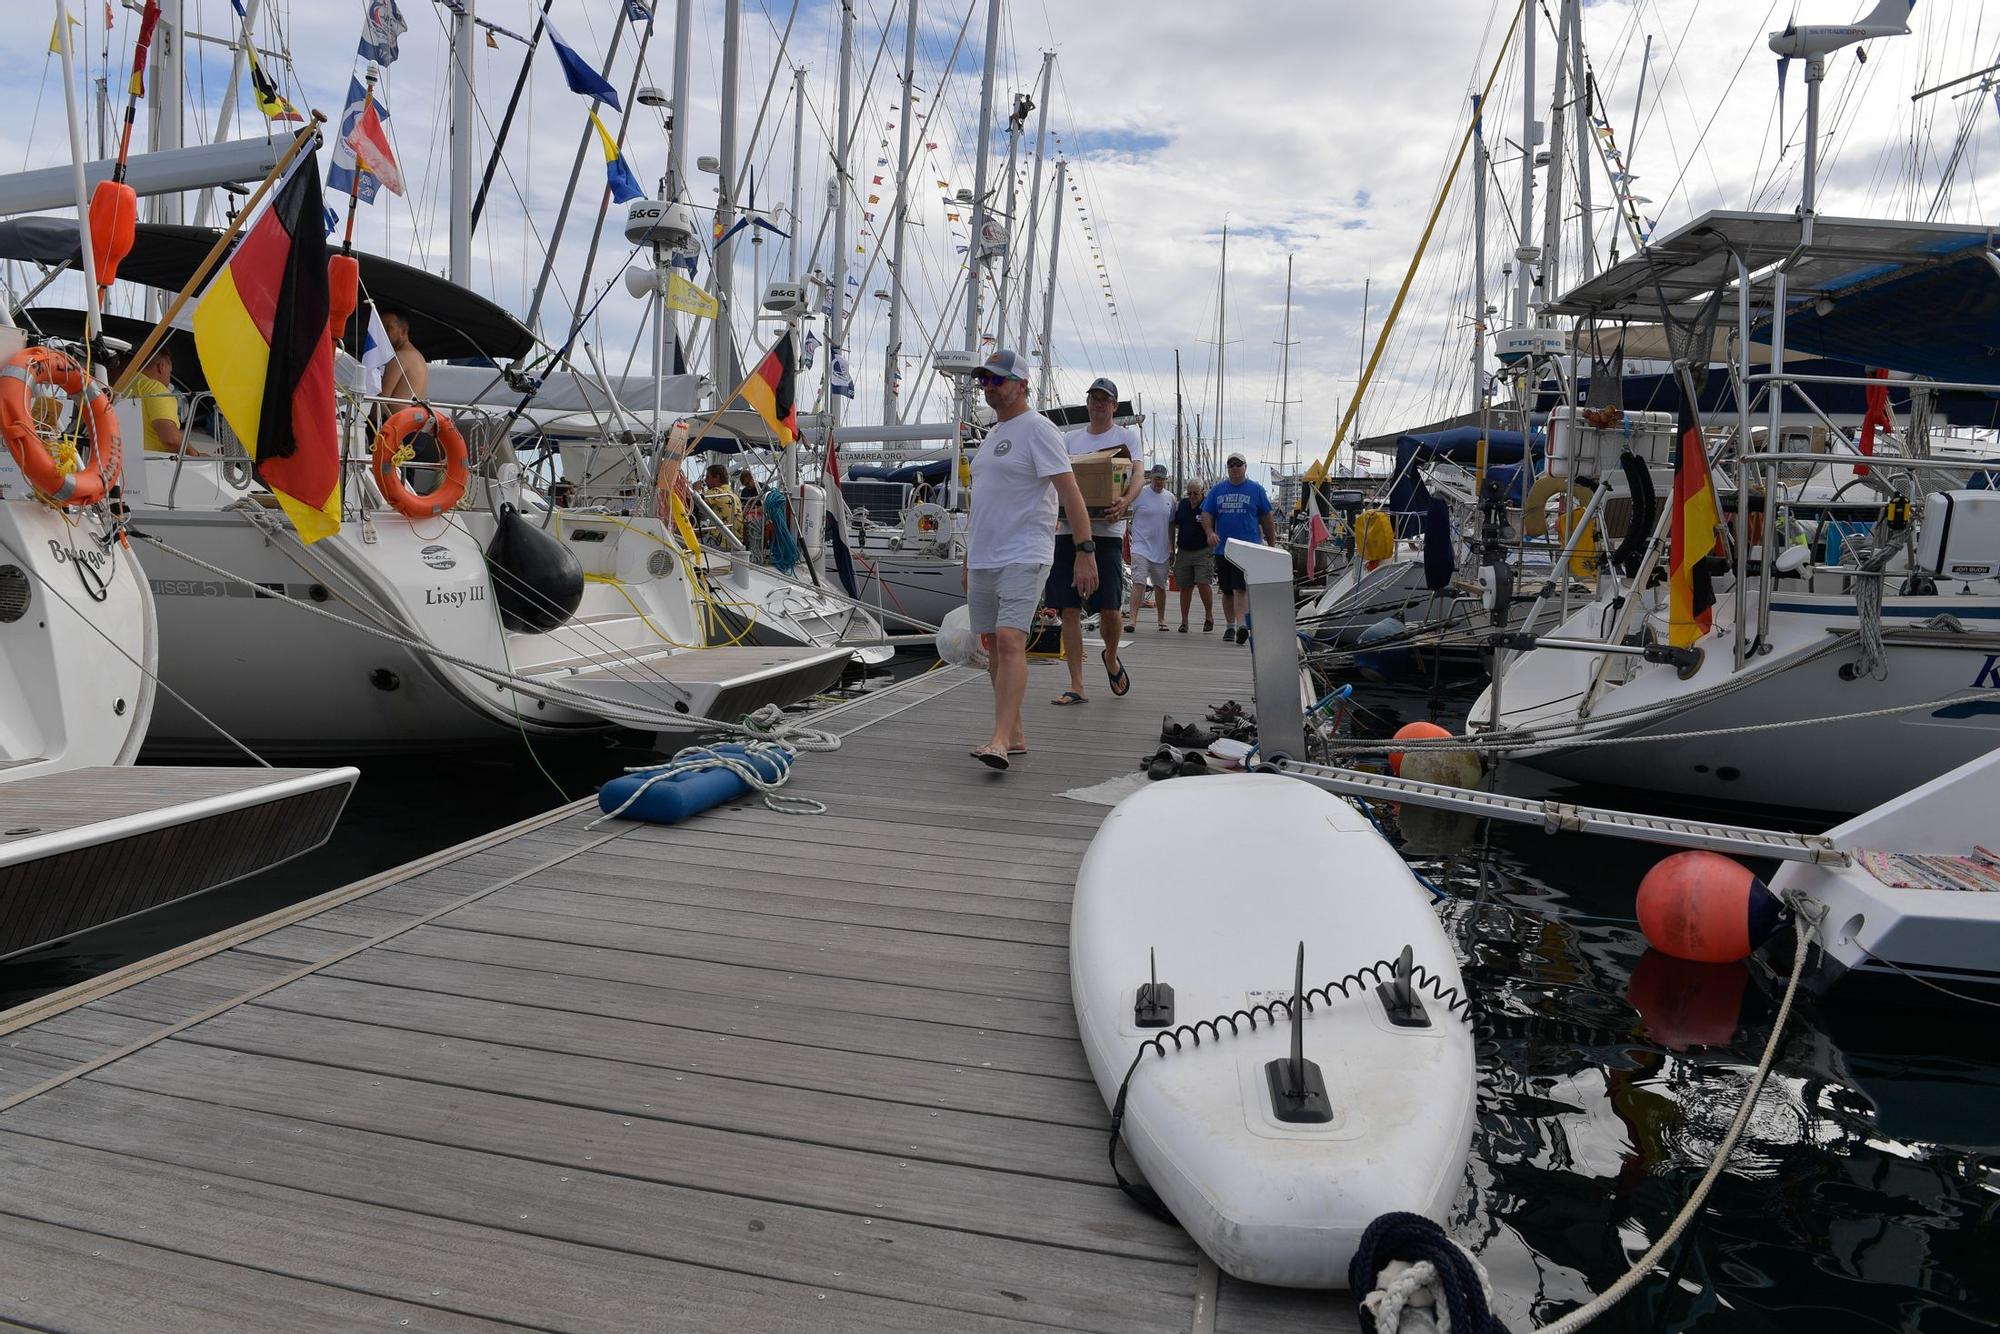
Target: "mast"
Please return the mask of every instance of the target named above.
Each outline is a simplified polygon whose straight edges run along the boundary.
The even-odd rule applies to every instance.
[[[55,0],[57,44],[62,75],[71,157],[71,172],[76,203],[85,306],[86,332],[93,347],[98,344],[101,332],[97,267],[90,224],[90,200],[85,177],[85,146],[82,115],[77,96],[73,54],[74,43],[68,32],[67,11],[63,0]]]
[[[1186,477],[1183,449],[1184,445],[1184,409],[1180,353],[1177,347],[1175,353],[1175,397],[1176,407],[1174,429],[1174,478],[1177,490],[1184,489]]]
[[[889,290],[890,304],[884,370],[882,421],[886,424],[900,424],[901,416],[897,384],[902,348],[903,278],[905,271],[908,185],[910,169],[910,141],[914,116],[913,85],[917,43],[917,0],[909,0],[905,25],[902,108],[898,123],[897,185],[894,203],[894,230]]]
[[[1215,463],[1220,464],[1225,449],[1223,431],[1226,384],[1226,313],[1228,226],[1226,219],[1222,235],[1218,303],[1217,340],[1217,392],[1214,416],[1214,429]]]
[[[254,25],[262,0],[245,0],[241,28],[241,42],[235,47],[216,122],[214,142],[219,144],[228,140],[242,75],[254,37]],[[207,226],[213,202],[214,190],[212,186],[203,189],[197,198],[194,221],[197,226]],[[105,91],[105,80],[100,77],[98,85],[101,96]]]
[[[1485,341],[1487,329],[1486,254],[1486,188],[1488,168],[1488,151],[1483,134],[1483,100],[1478,94],[1472,98],[1475,153],[1474,191],[1474,286],[1475,306],[1473,326],[1472,383],[1475,400],[1473,407],[1479,415],[1480,437],[1478,483],[1483,485],[1486,429]]]
[[[1042,370],[1037,389],[1037,409],[1046,408],[1050,397],[1052,372],[1052,325],[1054,301],[1057,282],[1060,240],[1064,210],[1059,204],[1054,208],[1049,264],[1049,275],[1045,290],[1041,334]],[[1059,201],[1065,198],[1067,159],[1058,159],[1054,198]]]
[[[1030,204],[1026,226],[1022,276],[1020,284],[1021,316],[1018,346],[1025,352],[1029,346],[1031,303],[1034,286],[1033,276],[1042,181],[1052,69],[1055,51],[1044,51],[1038,124],[1031,183]]]
[[[672,118],[670,130],[668,176],[671,200],[685,200],[687,187],[685,147],[691,122],[689,100],[691,80],[691,14],[694,0],[676,0],[671,100]]]
[[[848,265],[849,176],[852,141],[852,53],[855,18],[852,0],[841,0],[840,61],[835,139],[834,181],[835,209],[833,286],[824,387],[825,446],[830,457],[840,417],[841,396],[832,392],[835,366],[843,359],[848,325],[847,273]]]
[[[714,219],[717,236],[725,232],[734,218],[734,170],[738,160],[737,121],[738,81],[740,57],[741,0],[725,0],[720,77],[721,116],[718,191]],[[718,301],[718,311],[711,323],[710,368],[718,395],[731,392],[741,380],[733,333],[734,241],[713,248],[711,284]],[[842,239],[836,236],[836,250],[842,249]]]
[[[474,87],[473,60],[476,49],[476,32],[474,21],[477,0],[463,0],[453,11],[451,53],[451,98],[449,160],[449,278],[460,287],[471,286],[471,202],[474,168]]]
[[[1560,12],[1552,88],[1551,110],[1546,141],[1549,146],[1548,182],[1546,191],[1539,285],[1541,289],[1539,307],[1547,307],[1560,291],[1559,274],[1562,193],[1564,169],[1563,119],[1567,94],[1568,58],[1575,12],[1570,0],[1563,0]],[[1553,325],[1553,319],[1537,311],[1537,324],[1545,327]]]
[[[183,0],[162,0],[160,21],[156,29],[152,51],[151,118],[149,144],[155,151],[182,147],[184,82],[182,47]],[[184,220],[182,195],[176,191],[153,196],[149,203],[150,220],[159,223],[177,224]]]
[[[1353,405],[1350,409],[1354,418],[1350,433],[1350,442],[1360,436],[1360,385],[1366,376],[1365,365],[1368,347],[1368,329],[1372,291],[1372,276],[1364,277],[1364,294],[1361,321],[1361,331],[1357,356],[1357,394]]]
[[[978,135],[975,151],[975,182],[967,260],[967,300],[965,334],[968,355],[977,359],[980,347],[979,324],[981,298],[980,267],[982,260],[982,240],[988,217],[986,200],[988,149],[992,125],[994,80],[1002,0],[988,0],[988,10]]]
[[[1571,74],[1579,104],[1574,121],[1578,165],[1577,192],[1580,217],[1578,257],[1580,283],[1595,277],[1595,263],[1592,209],[1592,184],[1589,163],[1592,152],[1590,116],[1594,89],[1585,72],[1581,9],[1581,0],[1564,0],[1570,12],[1571,43],[1570,48]]]
[[[1009,117],[1009,148],[1007,172],[1007,198],[1005,231],[1008,241],[1001,253],[1001,275],[997,284],[996,333],[996,347],[1004,344],[1007,330],[1008,304],[1012,266],[1013,238],[1016,218],[1018,187],[1018,152],[1027,113],[1033,108],[1033,100],[1025,94],[1016,94],[1013,109]]]
[[[794,66],[794,131],[792,151],[792,177],[789,208],[790,234],[788,240],[790,281],[797,283],[800,277],[801,211],[801,195],[804,172],[803,157],[803,141],[805,98],[804,78],[805,66]]]
[[[1280,410],[1278,475],[1283,476],[1287,434],[1289,395],[1289,350],[1292,345],[1290,334],[1292,307],[1292,281],[1294,256],[1288,253],[1285,298],[1285,310],[1280,341],[1281,357],[1280,367],[1281,377],[1280,397],[1278,403]]]
[[[1532,290],[1532,270],[1538,254],[1528,240],[1533,234],[1534,157],[1538,128],[1534,117],[1536,44],[1534,16],[1531,8],[1527,21],[1521,25],[1523,82],[1520,186],[1518,230],[1519,242],[1516,252],[1514,327],[1523,329],[1529,325]]]

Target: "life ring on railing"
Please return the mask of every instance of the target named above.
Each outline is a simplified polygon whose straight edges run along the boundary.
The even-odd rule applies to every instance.
[[[402,515],[415,519],[435,517],[453,508],[466,494],[470,475],[466,442],[451,418],[419,404],[399,411],[386,420],[375,437],[372,464],[375,479],[389,505]],[[410,489],[400,470],[414,459],[411,443],[421,432],[432,432],[443,453],[444,479],[435,489],[421,496]]]
[[[0,370],[0,428],[12,456],[35,491],[59,507],[81,507],[100,501],[119,476],[122,460],[120,436],[111,398],[72,358],[55,348],[35,345],[14,354]],[[74,466],[65,471],[38,426],[33,392],[37,386],[49,386],[82,401],[91,445],[87,460],[78,455]],[[75,451],[67,440],[59,437],[57,443],[66,455]]]
[[[1569,480],[1544,473],[1531,488],[1522,508],[1521,531],[1526,537],[1546,537],[1549,531],[1547,507],[1549,501],[1560,494],[1566,503],[1558,516],[1556,536],[1559,542],[1566,544],[1588,501]],[[1594,528],[1579,535],[1568,562],[1568,568],[1575,577],[1587,579],[1595,576],[1600,566],[1600,549]]]

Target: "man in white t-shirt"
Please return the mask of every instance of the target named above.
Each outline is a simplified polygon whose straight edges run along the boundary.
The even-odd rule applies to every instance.
[[[1123,445],[1134,462],[1125,492],[1114,500],[1104,516],[1093,519],[1088,528],[1094,545],[1098,576],[1095,596],[1082,596],[1070,583],[1052,574],[1044,591],[1044,604],[1060,612],[1064,655],[1070,673],[1070,688],[1053,702],[1059,706],[1088,703],[1084,688],[1083,616],[1092,611],[1099,613],[1099,631],[1104,643],[1102,660],[1113,696],[1122,696],[1130,690],[1130,679],[1119,657],[1121,616],[1123,609],[1123,564],[1124,512],[1143,487],[1143,443],[1137,429],[1113,422],[1118,390],[1111,379],[1100,377],[1092,382],[1086,396],[1088,424],[1066,434],[1067,450],[1073,457]],[[1081,547],[1069,522],[1060,522],[1056,530],[1054,562],[1058,575],[1067,568]]]
[[[1170,528],[1177,504],[1177,497],[1166,489],[1167,469],[1163,464],[1155,464],[1147,472],[1146,484],[1131,503],[1130,536],[1132,594],[1127,628],[1135,630],[1150,585],[1157,614],[1158,630],[1167,631],[1166,596],[1169,580]]]
[[[1046,582],[1051,583],[1058,504],[1079,527],[1088,525],[1088,513],[1071,467],[1061,432],[1045,417],[1027,409],[1027,360],[1017,352],[1001,349],[988,358],[977,379],[997,420],[972,460],[971,507],[963,575],[973,631],[986,641],[995,700],[995,722],[991,739],[970,754],[994,770],[1008,769],[1009,757],[1026,751],[1021,712],[1027,677],[1026,640]],[[1080,595],[1087,596],[1097,588],[1098,570],[1093,548],[1086,542],[1060,573]]]

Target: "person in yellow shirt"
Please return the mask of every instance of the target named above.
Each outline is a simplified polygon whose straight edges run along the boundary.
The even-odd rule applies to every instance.
[[[179,453],[184,445],[177,398],[171,387],[173,366],[171,354],[163,347],[151,356],[127,387],[127,395],[139,403],[144,435],[144,447],[147,452]]]
[[[726,466],[718,463],[710,465],[706,470],[704,484],[699,495],[718,520],[732,532],[740,543],[743,538],[742,511],[738,495],[731,487]]]

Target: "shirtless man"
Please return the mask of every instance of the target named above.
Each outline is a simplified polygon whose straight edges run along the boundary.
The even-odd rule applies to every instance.
[[[428,364],[422,353],[410,342],[408,319],[401,310],[381,309],[379,313],[382,325],[389,337],[395,359],[383,369],[382,396],[386,398],[413,401],[425,399],[428,386]]]

